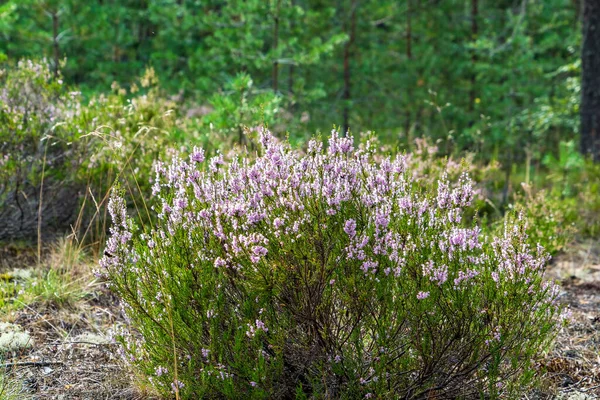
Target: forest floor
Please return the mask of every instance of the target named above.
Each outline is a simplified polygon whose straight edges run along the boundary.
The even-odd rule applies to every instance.
[[[594,399],[600,398],[600,240],[589,240],[575,244],[566,252],[557,256],[548,267],[547,277],[562,282],[562,300],[570,309],[572,314],[570,323],[559,334],[552,350],[542,362],[547,372],[541,387],[545,388],[526,398],[557,398],[573,400]]]
[[[69,289],[56,284],[56,289],[65,293],[46,293],[19,307],[12,307],[10,299],[0,305],[4,308],[0,314],[0,347],[6,334],[11,334],[10,330],[26,333],[26,341],[22,345],[4,352],[0,374],[0,400],[25,399],[149,399],[151,395],[141,392],[120,360],[115,347],[108,338],[110,329],[122,321],[117,299],[101,285],[95,282],[91,275],[79,271],[76,275],[79,281],[87,279],[86,285],[77,287],[82,296],[70,298]],[[539,389],[523,395],[522,399],[558,399],[579,400],[600,398],[600,240],[577,243],[567,253],[557,256],[548,268],[548,277],[562,282],[562,300],[572,310],[572,322],[560,332],[553,350],[542,359],[541,364],[546,371]],[[31,257],[18,257],[0,250],[0,278],[16,285],[27,265],[32,265]],[[52,301],[53,294],[58,296]]]

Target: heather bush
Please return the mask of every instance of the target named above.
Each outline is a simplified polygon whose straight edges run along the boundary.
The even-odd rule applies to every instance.
[[[167,149],[193,139],[208,145],[211,137],[198,134],[190,123],[179,118],[177,103],[165,97],[158,87],[158,81],[151,68],[127,90],[115,84],[111,93],[94,97],[84,102],[79,92],[72,90],[63,83],[60,73],[54,74],[48,62],[23,60],[14,65],[6,64],[0,72],[0,166],[0,220],[6,223],[0,226],[0,240],[35,237],[39,228],[43,233],[67,231],[71,232],[70,225],[90,226],[86,222],[96,221],[86,238],[94,240],[103,237],[105,226],[101,207],[105,204],[114,181],[119,177],[130,194],[130,206],[143,208],[143,198],[148,197],[151,191],[149,183],[154,159],[165,156]],[[38,215],[43,217],[38,227]]]
[[[509,397],[532,383],[536,370],[536,357],[551,341],[560,320],[556,285],[543,279],[547,256],[542,247],[530,248],[521,218],[508,219],[504,232],[497,237],[484,237],[475,223],[464,219],[476,192],[466,173],[451,181],[442,170],[436,180],[414,173],[408,157],[378,155],[369,141],[355,149],[352,139],[333,132],[326,147],[320,140],[311,140],[305,153],[261,130],[259,154],[224,161],[222,154],[208,159],[199,147],[189,154],[176,156],[171,163],[157,163],[151,221],[138,227],[128,215],[123,190],[115,191],[108,205],[114,223],[98,273],[120,297],[127,322],[115,334],[126,360],[163,395],[184,398],[434,398]]]
[[[47,62],[20,61],[16,67],[0,70],[0,219],[5,223],[0,226],[0,239],[30,234],[37,228],[37,214],[40,210],[39,199],[44,175],[46,177],[45,186],[46,202],[41,209],[46,217],[47,225],[60,224],[71,218],[76,204],[70,184],[81,161],[76,153],[76,148],[70,145],[78,133],[65,126],[65,120],[70,119],[79,114],[78,93],[65,90],[60,75],[53,75]],[[56,207],[62,203],[64,207]]]

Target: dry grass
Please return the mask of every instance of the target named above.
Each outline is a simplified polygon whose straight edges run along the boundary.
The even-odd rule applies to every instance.
[[[4,299],[5,305],[0,313],[1,319],[18,325],[31,336],[31,346],[4,354],[3,360],[4,370],[0,372],[1,382],[7,382],[4,394],[0,393],[0,400],[12,400],[11,393],[19,399],[143,399],[151,397],[134,386],[109,336],[109,329],[122,322],[117,299],[97,282],[92,273],[93,261],[84,254],[80,247],[65,239],[57,242],[49,249],[41,266],[29,272],[32,277],[24,278],[5,272],[3,294],[11,299]],[[21,258],[21,252],[13,251],[12,265],[16,267],[22,259],[29,265],[38,264],[31,257]]]

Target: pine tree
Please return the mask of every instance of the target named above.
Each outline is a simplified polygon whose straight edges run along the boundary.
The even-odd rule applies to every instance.
[[[586,0],[584,4],[583,38],[582,57],[581,108],[581,151],[585,154],[590,154],[596,162],[600,162],[600,3],[596,0]]]

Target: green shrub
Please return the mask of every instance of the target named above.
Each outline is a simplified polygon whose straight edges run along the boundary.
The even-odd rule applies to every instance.
[[[557,203],[556,207],[565,210],[564,223],[576,226],[579,232],[584,235],[593,236],[600,234],[600,166],[591,160],[587,160],[580,154],[574,141],[560,142],[558,157],[547,155],[544,161],[545,166],[549,170],[546,184],[551,197],[548,201]]]
[[[449,398],[476,396],[485,393],[492,398],[517,392],[531,383],[535,372],[535,357],[553,338],[558,322],[557,286],[542,279],[547,258],[542,248],[531,252],[520,219],[509,220],[501,237],[483,238],[477,226],[464,227],[463,212],[475,195],[469,178],[465,175],[451,183],[442,176],[433,189],[411,170],[406,157],[377,157],[369,142],[356,151],[351,139],[332,134],[327,152],[320,141],[312,140],[305,155],[263,131],[261,135],[262,152],[257,159],[239,158],[225,164],[221,155],[206,160],[202,150],[197,148],[186,158],[175,157],[171,164],[157,164],[154,186],[153,225],[138,229],[127,215],[126,200],[116,192],[108,203],[113,225],[99,273],[120,297],[129,322],[115,337],[123,346],[125,358],[163,395],[184,398]]]
[[[46,202],[41,205],[46,225],[62,225],[72,217],[77,201],[71,184],[81,161],[75,154],[76,150],[71,144],[77,136],[77,132],[64,125],[66,120],[74,118],[81,112],[77,93],[66,91],[59,75],[54,78],[47,62],[20,61],[16,67],[0,70],[0,217],[3,223],[0,229],[0,240],[24,236],[32,236],[37,228],[37,215],[40,208],[40,196],[46,194]],[[45,177],[44,190],[42,193],[42,183]]]
[[[527,222],[527,227],[526,231],[529,237],[530,243],[540,243],[550,254],[554,255],[566,249],[577,237],[596,236],[600,233],[600,167],[589,160],[585,160],[578,152],[574,141],[560,143],[560,147],[557,158],[549,154],[545,158],[544,165],[545,169],[538,180],[531,184],[521,183],[521,190],[515,193],[513,207],[522,213]],[[496,221],[495,229],[501,230],[501,221]]]
[[[0,218],[5,224],[0,225],[0,240],[35,237],[38,229],[38,215],[42,216],[40,227],[43,233],[71,233],[70,225],[87,230],[89,221],[97,222],[83,235],[92,241],[103,241],[105,225],[101,208],[107,202],[109,190],[119,176],[130,193],[131,207],[143,209],[143,200],[150,195],[149,179],[155,159],[165,156],[167,150],[195,137],[206,146],[211,137],[199,135],[192,124],[178,116],[178,104],[166,98],[159,89],[156,77],[150,68],[139,80],[139,85],[132,84],[129,92],[115,84],[112,93],[97,96],[85,103],[80,95],[63,84],[60,74],[55,77],[47,61],[23,61],[0,71],[0,158]],[[86,208],[79,213],[81,205]]]

